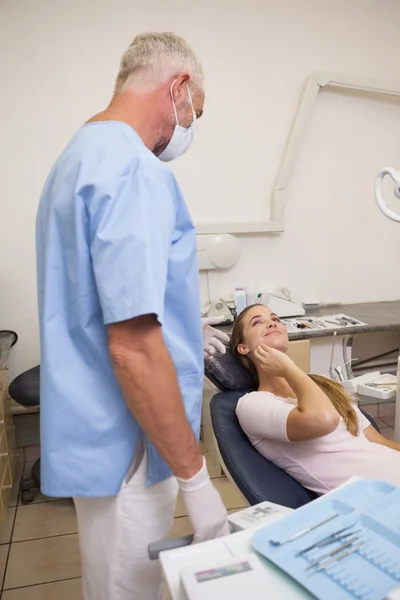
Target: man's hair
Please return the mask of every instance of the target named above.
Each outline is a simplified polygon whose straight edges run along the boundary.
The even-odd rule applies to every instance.
[[[187,71],[191,79],[191,87],[195,90],[203,90],[204,84],[204,73],[202,65],[191,47],[183,38],[173,33],[146,33],[136,36],[122,57],[119,71],[116,81],[114,94],[120,93],[131,87],[138,89],[150,89],[165,82],[171,77]]]

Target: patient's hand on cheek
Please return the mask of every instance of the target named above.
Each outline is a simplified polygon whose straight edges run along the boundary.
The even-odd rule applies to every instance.
[[[295,366],[292,360],[282,352],[273,348],[264,345],[260,345],[254,352],[254,356],[262,370],[272,376],[284,377],[290,367]]]

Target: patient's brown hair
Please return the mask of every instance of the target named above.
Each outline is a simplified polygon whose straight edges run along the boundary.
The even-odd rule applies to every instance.
[[[328,378],[321,375],[309,374],[309,377],[316,383],[329,399],[338,413],[343,419],[349,433],[355,436],[359,435],[359,426],[357,416],[351,399],[340,384]],[[243,334],[243,324],[245,315],[255,305],[252,305],[243,310],[237,318],[234,324],[231,339],[231,344],[232,350],[235,356],[242,365],[253,374],[257,381],[257,372],[253,363],[249,357],[238,352],[238,345],[244,343]]]

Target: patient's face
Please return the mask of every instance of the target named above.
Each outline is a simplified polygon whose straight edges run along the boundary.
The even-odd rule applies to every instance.
[[[248,310],[243,319],[243,344],[238,345],[238,349],[241,354],[247,354],[250,358],[259,345],[263,344],[286,353],[288,346],[288,336],[286,328],[281,322],[278,316],[268,308],[262,305],[257,305]]]

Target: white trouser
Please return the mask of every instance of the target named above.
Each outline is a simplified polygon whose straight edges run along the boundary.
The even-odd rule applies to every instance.
[[[162,596],[162,576],[159,561],[150,561],[148,557],[148,544],[167,537],[172,527],[178,487],[174,476],[150,487],[146,487],[147,458],[142,450],[134,461],[117,496],[102,498],[74,498],[77,514],[82,567],[83,600],[160,600]]]

